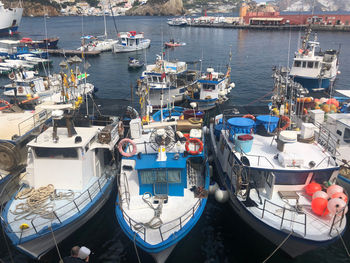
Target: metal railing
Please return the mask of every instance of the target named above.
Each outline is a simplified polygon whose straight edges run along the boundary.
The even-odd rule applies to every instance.
[[[61,223],[72,215],[72,211],[75,214],[80,213],[83,208],[88,204],[92,202],[99,192],[102,192],[103,187],[107,184],[109,180],[109,176],[104,172],[104,176],[99,178],[87,189],[83,192],[77,197],[73,199],[68,203],[58,208],[41,215],[34,214],[34,218],[29,219],[32,227],[36,235],[43,230],[41,229],[45,229],[45,226],[50,227],[54,219],[58,221],[54,224]],[[4,222],[5,228],[7,232],[17,233],[21,234],[21,231],[13,231],[10,226],[14,223],[23,219],[31,214],[25,215],[19,219],[11,222]],[[42,221],[38,223],[36,221]],[[21,243],[21,240],[18,241]]]
[[[328,152],[332,155],[335,156],[339,156],[340,154],[337,149],[339,145],[339,143],[337,139],[336,140],[337,136],[330,131],[326,126],[317,122],[315,122],[315,125],[318,130],[317,137],[317,142]]]
[[[176,228],[180,230],[185,226],[183,225],[189,218],[194,217],[195,213],[200,206],[202,205],[203,199],[199,198],[195,204],[181,216],[173,220],[163,224],[158,228],[157,228],[159,232],[159,236],[161,239],[163,243],[164,239],[164,235],[169,232]],[[122,204],[119,204],[119,207],[122,213],[125,220],[129,225],[131,229],[132,230],[140,235],[140,236],[146,243],[146,233],[147,228],[141,223],[134,220],[126,213],[122,207]],[[175,222],[175,225],[168,229],[164,230],[161,229],[163,229],[170,225],[174,224]]]
[[[306,234],[306,218],[307,218],[306,214],[300,211],[296,211],[295,209],[291,209],[275,204],[270,201],[266,199],[265,198],[262,212],[262,218],[264,218],[264,216],[265,212],[270,214],[281,219],[280,228],[281,229],[282,229],[283,223],[286,221],[290,222],[294,224],[295,223],[304,226],[304,237]],[[304,217],[304,221],[302,222],[287,218],[286,217],[286,212],[288,215],[288,213],[292,215],[296,213],[299,215],[301,215],[301,213]],[[282,209],[282,216],[278,215],[274,212],[273,211],[269,211],[266,207],[266,203],[268,203],[276,207],[278,207],[278,209]]]
[[[18,135],[21,136],[33,129],[36,128],[42,124],[46,121],[51,117],[51,111],[44,110],[42,111],[37,113],[24,120],[18,124]]]

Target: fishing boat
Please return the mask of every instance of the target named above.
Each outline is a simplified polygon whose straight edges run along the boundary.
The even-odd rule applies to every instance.
[[[130,52],[145,49],[149,47],[151,42],[150,38],[149,40],[144,38],[144,33],[140,32],[138,33],[135,31],[130,31],[128,32],[122,32],[118,33],[118,42],[113,45],[113,53]]]
[[[84,127],[73,126],[73,114],[70,110],[69,105],[53,105],[53,125],[28,143],[28,153],[26,173],[22,180],[22,184],[15,195],[7,203],[2,212],[1,219],[3,229],[13,244],[17,249],[33,258],[39,259],[47,252],[79,228],[98,212],[107,200],[111,192],[117,171],[117,166],[114,149],[122,133],[122,127],[117,116],[99,126],[84,123]]]
[[[51,115],[51,111],[44,109],[39,106],[34,107],[30,103],[31,100],[35,100],[38,98],[33,98],[16,104],[11,104],[7,101],[3,99],[0,100],[0,125],[2,128],[0,131],[0,205],[9,200],[9,199],[18,188],[19,178],[20,174],[24,171],[27,154],[26,144],[38,134],[44,126],[50,119]]]
[[[187,87],[194,84],[199,76],[199,72],[194,70],[188,70],[186,62],[180,61],[168,61],[158,56],[155,64],[146,65],[146,69],[142,74],[138,82],[138,90],[137,92],[140,98],[141,105],[148,105],[156,108],[160,107],[161,96],[163,96],[168,104],[179,103],[183,101]]]
[[[15,8],[5,8],[3,3],[0,0],[0,35],[6,36],[10,35],[10,36],[16,33],[17,33],[18,28],[22,18],[23,9],[21,5],[21,1],[19,1],[19,7]]]
[[[212,152],[222,188],[218,190],[219,201],[224,201],[224,196],[228,199],[234,210],[246,223],[292,257],[298,256],[306,252],[331,243],[338,239],[345,232],[347,204],[346,190],[334,183],[339,173],[339,166],[336,159],[337,144],[329,135],[329,130],[322,126],[316,126],[308,121],[312,112],[304,111],[307,101],[301,100],[300,93],[300,84],[296,85],[291,81],[286,84],[285,78],[275,77],[274,92],[272,99],[272,108],[265,107],[254,114],[248,106],[242,110],[225,110],[221,115],[217,115],[210,126],[210,139],[212,146]]]
[[[207,192],[209,185],[209,165],[207,161],[204,132],[200,120],[192,122],[188,120],[181,120],[180,116],[175,114],[169,119],[169,108],[167,120],[163,117],[163,109],[159,113],[162,120],[141,124],[141,119],[133,119],[130,123],[130,137],[121,141],[118,146],[120,152],[123,156],[121,160],[121,171],[118,183],[118,193],[116,211],[117,219],[123,231],[136,246],[152,255],[157,263],[164,263],[177,243],[186,236],[198,221],[202,214],[207,201]]]
[[[144,65],[144,63],[139,61],[139,60],[132,57],[129,57],[128,68],[131,69],[139,69],[143,67]]]
[[[35,49],[56,49],[59,41],[59,38],[57,37],[47,38],[40,40],[34,40],[30,38],[26,37],[25,37],[20,40],[20,43],[23,43],[30,48]]]
[[[339,51],[335,50],[320,51],[320,43],[318,42],[317,35],[314,36],[314,40],[310,40],[311,34],[311,28],[309,28],[306,33],[303,39],[301,48],[295,53],[292,67],[290,71],[290,75],[294,77],[294,81],[298,82],[305,88],[309,90],[331,90],[338,73],[338,61]]]
[[[199,110],[209,110],[215,108],[217,104],[222,104],[228,100],[227,96],[235,86],[235,84],[230,82],[230,66],[227,71],[226,74],[214,71],[214,68],[209,67],[211,68],[207,68],[207,74],[203,75],[197,80],[195,84],[187,88],[188,92],[187,99],[190,103],[193,102],[197,103]]]

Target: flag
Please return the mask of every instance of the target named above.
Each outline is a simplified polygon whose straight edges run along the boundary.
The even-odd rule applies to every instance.
[[[166,76],[165,72],[164,71],[161,75],[161,80],[163,80]]]

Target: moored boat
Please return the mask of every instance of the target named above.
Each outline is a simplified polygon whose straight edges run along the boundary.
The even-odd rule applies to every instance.
[[[21,1],[18,1],[19,5],[19,7],[13,8],[5,8],[3,3],[0,0],[0,35],[8,36],[8,35],[12,36],[13,34],[17,33],[22,17],[23,9],[21,6]]]
[[[128,68],[131,69],[139,69],[143,67],[144,65],[144,63],[140,61],[139,60],[132,57],[129,57]]]
[[[122,155],[120,177],[118,181],[118,194],[116,210],[117,219],[124,232],[138,247],[152,255],[157,263],[164,263],[177,243],[187,235],[201,217],[207,201],[207,193],[209,185],[209,166],[206,153],[204,130],[198,121],[195,125],[187,120],[180,120],[178,116],[165,121],[160,110],[161,121],[151,122],[141,126],[141,119],[133,119],[130,123],[131,138],[120,142],[119,149]]]
[[[115,53],[126,52],[130,52],[145,49],[149,47],[151,42],[150,38],[149,40],[144,38],[144,33],[142,32],[137,33],[136,31],[130,31],[128,32],[122,32],[118,33],[118,42],[113,45],[113,52]]]
[[[19,42],[23,43],[30,48],[35,49],[56,49],[59,39],[58,37],[47,38],[40,40],[34,40],[30,38],[26,37],[22,38]]]
[[[15,247],[19,250],[33,258],[40,258],[47,252],[81,226],[97,213],[107,200],[112,189],[114,180],[117,173],[117,165],[114,153],[114,148],[123,130],[118,118],[113,118],[99,126],[86,124],[82,127],[74,127],[71,112],[63,115],[63,111],[70,107],[64,104],[60,110],[54,110],[54,125],[28,143],[28,156],[26,173],[16,195],[8,202],[2,213],[1,218],[3,229]],[[66,127],[61,127],[62,123],[66,123]],[[56,109],[61,105],[55,105]]]

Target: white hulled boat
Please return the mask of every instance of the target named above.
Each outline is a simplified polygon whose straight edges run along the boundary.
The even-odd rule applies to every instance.
[[[221,183],[228,193],[230,203],[235,211],[247,224],[291,256],[295,257],[313,249],[330,244],[339,238],[345,232],[347,203],[339,198],[332,198],[331,190],[340,186],[330,184],[335,180],[339,172],[339,167],[333,155],[327,152],[326,148],[316,141],[313,135],[309,138],[308,126],[299,118],[295,116],[291,119],[302,131],[286,130],[291,123],[286,114],[280,117],[268,115],[257,115],[259,116],[233,114],[231,109],[222,115],[218,115],[210,127],[210,132],[213,154]],[[318,195],[311,197],[315,192],[307,190],[315,186]],[[315,200],[319,195],[322,203],[320,207]],[[280,128],[281,122],[285,125]],[[255,135],[251,132],[255,130]],[[345,191],[341,188],[340,192]]]
[[[22,17],[23,9],[21,6],[21,1],[19,1],[19,7],[15,8],[5,8],[3,3],[0,0],[0,35],[12,35],[16,33],[20,24]]]
[[[116,210],[117,219],[124,232],[138,247],[152,255],[157,263],[163,263],[180,240],[184,238],[195,225],[203,213],[207,200],[207,192],[209,185],[209,166],[206,153],[204,133],[199,122],[192,123],[187,120],[178,120],[179,116],[175,114],[169,121],[163,120],[163,114],[161,110],[161,121],[153,122],[141,127],[141,119],[133,119],[130,123],[131,138],[120,142],[119,149],[122,155],[121,170],[118,186],[118,196]],[[181,132],[189,133],[187,141]],[[127,149],[122,148],[128,144]]]
[[[140,33],[135,32],[137,31],[130,31],[128,32],[122,32],[118,33],[118,41],[117,43],[113,45],[113,51],[114,53],[127,52],[135,51],[145,49],[149,47],[151,42],[150,38],[149,40],[144,38],[144,33],[140,32]]]
[[[203,75],[197,80],[195,84],[188,88],[188,92],[187,99],[189,102],[193,102],[197,103],[199,110],[208,110],[214,108],[218,104],[220,104],[228,100],[227,96],[235,86],[235,84],[230,82],[230,67],[229,67],[226,74],[218,72],[215,72],[213,68],[207,68],[207,74]]]
[[[179,103],[183,101],[187,87],[195,83],[199,75],[198,71],[188,70],[186,62],[176,61],[167,61],[158,57],[155,64],[147,65],[145,70],[142,74],[138,83],[138,94],[143,102],[154,107],[159,108],[161,103],[161,95],[168,104]]]
[[[305,88],[309,90],[325,90],[332,89],[333,84],[337,76],[338,72],[338,59],[339,51],[335,50],[320,51],[320,44],[317,39],[316,34],[313,41],[310,40],[311,29],[309,29],[306,34],[304,38],[302,43],[302,47],[295,53],[292,67],[290,71],[290,75],[294,77],[294,81],[298,82]]]
[[[63,240],[89,220],[102,207],[109,197],[117,171],[114,155],[114,148],[119,139],[119,134],[122,128],[119,123],[119,119],[115,118],[104,126],[94,126],[74,127],[71,116],[66,114],[63,120],[63,110],[55,110],[53,127],[49,128],[29,143],[26,174],[22,180],[23,183],[14,197],[8,202],[1,215],[2,223],[5,232],[15,247],[24,253],[34,258],[39,258],[55,246],[55,243]],[[65,121],[67,127],[58,127]]]

